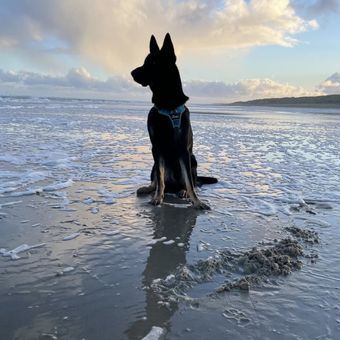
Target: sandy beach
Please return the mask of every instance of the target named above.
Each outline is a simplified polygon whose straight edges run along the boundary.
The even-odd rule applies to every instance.
[[[201,212],[193,209],[187,201],[168,195],[162,207],[150,206],[148,197],[137,198],[135,192],[138,187],[148,182],[152,161],[146,123],[148,104],[116,101],[5,98],[0,104],[0,339],[142,339],[155,327],[160,327],[164,339],[337,339],[340,334],[340,274],[338,268],[340,257],[339,234],[340,212],[340,161],[339,157],[340,115],[335,112],[277,108],[273,109],[192,105],[191,109],[194,134],[194,149],[199,165],[199,174],[219,177],[219,183],[198,189],[198,196],[212,207],[210,212]]]

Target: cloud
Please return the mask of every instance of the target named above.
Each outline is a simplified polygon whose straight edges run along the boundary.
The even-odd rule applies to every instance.
[[[76,54],[98,64],[111,72],[126,73],[144,59],[150,34],[154,33],[161,39],[167,31],[172,33],[179,51],[206,49],[248,48],[263,45],[271,45],[292,46],[297,43],[294,34],[318,27],[315,20],[307,21],[297,15],[289,0],[190,0],[186,1],[176,0],[104,0],[97,1],[89,0],[36,0],[32,1],[20,0],[2,0],[0,11],[0,48],[18,50],[22,55],[29,54],[37,50],[52,51],[70,55]]]
[[[293,7],[301,11],[305,12],[308,16],[313,17],[326,16],[324,15],[334,14],[340,11],[340,1],[338,0],[314,0],[308,1],[298,0],[294,0],[293,3]]]
[[[37,73],[25,71],[16,72],[10,71],[4,71],[0,69],[0,82],[5,83],[11,83],[20,84],[26,86],[36,86],[38,85],[60,87],[67,87],[79,89],[87,89],[99,91],[116,91],[123,92],[135,87],[132,82],[120,77],[111,77],[106,80],[100,80],[93,77],[90,74],[83,66],[79,68],[73,68],[64,76],[58,76],[44,75]]]
[[[228,102],[239,100],[246,100],[262,98],[281,97],[291,97],[306,96],[323,95],[322,91],[318,90],[313,91],[304,89],[304,88],[288,84],[284,84],[268,79],[246,79],[230,84],[226,84],[222,82],[193,81],[184,83],[184,88],[187,94],[195,97],[218,98]]]
[[[116,99],[138,99],[151,100],[149,89],[143,88],[129,79],[117,76],[108,78],[104,80],[93,77],[84,67],[70,69],[65,75],[54,76],[32,72],[24,71],[17,72],[0,70],[0,94],[23,94],[41,96],[64,96]],[[270,79],[246,79],[233,83],[227,84],[223,82],[203,81],[195,80],[183,82],[184,91],[193,101],[208,102],[230,102],[240,100],[245,100],[274,97],[290,97],[322,95],[322,94],[339,92],[340,88],[340,73],[335,73],[321,84],[314,90],[308,90],[301,87],[274,81]]]
[[[0,70],[0,92],[11,95],[22,94],[45,96],[72,96],[108,98],[133,98],[145,95],[145,90],[130,80],[118,76],[110,77],[105,80],[98,79],[92,76],[84,67],[70,69],[67,74],[60,76],[54,76],[25,71],[21,71],[17,72]]]
[[[336,72],[329,77],[318,86],[319,90],[327,94],[340,94],[340,72]]]

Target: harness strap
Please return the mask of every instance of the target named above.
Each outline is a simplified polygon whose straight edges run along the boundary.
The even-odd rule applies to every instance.
[[[158,111],[161,114],[168,117],[170,120],[172,124],[173,128],[179,128],[181,125],[181,118],[186,109],[185,105],[181,105],[179,106],[173,110],[160,109],[155,106],[154,106]]]

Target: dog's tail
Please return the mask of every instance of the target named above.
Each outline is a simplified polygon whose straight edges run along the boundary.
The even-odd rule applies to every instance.
[[[197,185],[200,186],[206,184],[214,184],[218,182],[217,178],[204,176],[197,176]]]

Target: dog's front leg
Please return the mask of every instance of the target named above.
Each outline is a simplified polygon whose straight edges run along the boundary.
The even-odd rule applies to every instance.
[[[158,155],[156,155],[155,160],[155,172],[156,188],[154,196],[151,201],[150,203],[154,205],[158,205],[162,204],[164,198],[165,182],[165,168],[164,161],[162,157]]]
[[[210,207],[206,204],[200,201],[196,194],[193,183],[193,181],[191,169],[191,161],[190,157],[189,152],[185,152],[179,161],[180,163],[181,171],[185,184],[187,192],[187,196],[191,199],[195,208],[205,210],[210,210]]]

